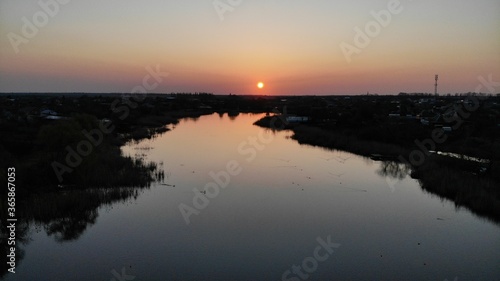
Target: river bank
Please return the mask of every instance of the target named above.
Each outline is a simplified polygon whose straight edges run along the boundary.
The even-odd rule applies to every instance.
[[[488,173],[479,174],[479,166],[470,162],[440,155],[431,155],[426,157],[424,162],[418,165],[413,165],[405,161],[396,161],[408,166],[409,175],[417,179],[424,190],[454,202],[457,207],[463,207],[467,208],[477,215],[487,218],[500,224],[500,192],[499,183],[490,173],[496,174],[497,163],[490,163]],[[304,144],[345,151],[370,158],[374,154],[380,154],[395,159],[409,159],[409,154],[417,148],[406,147],[374,141],[363,140],[356,136],[344,134],[304,124],[283,124],[280,118],[275,118],[275,124],[271,125],[272,116],[267,116],[253,124],[268,128],[281,128],[293,131],[292,138],[301,144]]]

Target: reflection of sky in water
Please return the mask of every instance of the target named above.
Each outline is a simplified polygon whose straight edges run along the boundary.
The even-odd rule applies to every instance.
[[[125,265],[128,273],[140,280],[258,280],[280,280],[283,272],[311,255],[317,244],[316,238],[331,235],[333,241],[341,245],[327,261],[319,263],[318,270],[311,275],[310,280],[454,280],[495,280],[500,274],[496,266],[500,256],[500,233],[498,227],[463,210],[456,210],[453,204],[421,191],[417,182],[408,177],[395,182],[394,191],[379,173],[381,163],[347,153],[300,145],[289,138],[290,132],[274,133],[252,125],[261,116],[241,114],[234,120],[216,115],[181,121],[173,130],[152,140],[148,140],[123,148],[126,154],[144,153],[149,161],[162,162],[166,175],[165,182],[176,187],[156,184],[133,201],[101,209],[96,224],[92,226],[75,242],[58,244],[41,233],[33,235],[33,240],[26,248],[26,257],[18,268],[18,274],[9,276],[8,280],[111,280],[113,268],[119,273]],[[236,160],[244,170],[237,176],[231,177],[230,184],[197,215],[191,216],[191,224],[187,227],[178,209],[180,202],[192,206],[193,188],[201,189],[212,180],[207,173],[222,171],[229,160]],[[272,135],[274,140],[258,151],[254,160],[247,161],[250,155],[238,153],[238,147],[250,137],[258,137],[262,131],[267,139]]]

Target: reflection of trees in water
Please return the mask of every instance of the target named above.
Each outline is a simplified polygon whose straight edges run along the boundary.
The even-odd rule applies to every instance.
[[[457,208],[465,207],[474,214],[487,219],[496,224],[500,225],[500,197],[498,189],[498,182],[486,177],[482,177],[466,172],[450,168],[445,165],[441,165],[434,161],[428,161],[419,167],[411,167],[407,165],[395,162],[386,161],[381,163],[380,167],[376,172],[381,176],[401,180],[410,174],[414,177],[418,177],[417,181],[424,192],[436,195],[443,199],[447,199],[453,202]]]
[[[24,202],[20,212],[20,216],[38,224],[42,224],[44,228],[49,236],[54,235],[55,239],[60,242],[69,241],[78,239],[88,226],[94,224],[98,216],[98,208],[102,206],[111,205],[117,202],[123,202],[133,197],[136,199],[139,193],[140,189],[134,188],[113,188],[111,189],[97,189],[66,191],[55,193],[50,193],[32,197]]]
[[[240,113],[239,111],[229,111],[228,114],[229,119],[232,121],[236,120],[236,119]]]
[[[34,195],[25,200],[17,202],[16,210],[18,221],[16,225],[16,266],[17,268],[24,256],[24,251],[21,246],[27,244],[30,239],[30,229],[37,228],[41,226],[49,236],[53,236],[56,241],[60,243],[77,240],[83,234],[87,228],[96,223],[99,212],[99,208],[103,206],[110,206],[116,203],[137,199],[138,195],[145,189],[135,188],[110,188],[106,189],[72,190]],[[4,276],[8,271],[6,256],[9,246],[6,239],[8,234],[6,226],[6,212],[0,212],[2,220],[0,233],[2,237],[0,247],[3,251],[0,260],[2,264],[0,268],[0,277]],[[3,211],[7,209],[5,200],[1,200],[0,206]]]
[[[200,116],[190,116],[185,118],[187,118],[187,119],[196,123],[199,119]]]
[[[389,161],[382,161],[380,167],[377,171],[377,172],[380,176],[389,177],[395,179],[402,180],[409,174],[410,170],[411,170],[409,166],[397,162]]]
[[[80,237],[89,225],[93,225],[96,221],[98,214],[97,210],[89,210],[79,214],[75,216],[70,216],[56,219],[49,222],[43,227],[49,236],[53,235],[56,241],[60,242],[76,240]]]

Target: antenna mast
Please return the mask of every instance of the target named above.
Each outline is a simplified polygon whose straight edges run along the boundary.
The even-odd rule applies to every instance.
[[[438,83],[439,75],[435,75],[435,95],[438,95]]]

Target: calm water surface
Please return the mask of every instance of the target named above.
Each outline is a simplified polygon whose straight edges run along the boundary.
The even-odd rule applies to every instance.
[[[62,242],[39,227],[31,226],[30,241],[23,247],[25,255],[14,274],[6,274],[6,280],[124,280],[288,280],[391,280],[500,280],[500,229],[498,225],[474,215],[464,209],[456,209],[453,203],[422,191],[417,182],[410,178],[396,179],[385,175],[383,163],[342,152],[301,145],[289,138],[290,132],[273,132],[251,125],[263,115],[242,114],[235,118],[215,114],[197,119],[185,119],[166,133],[154,139],[131,144],[123,148],[123,153],[159,163],[166,176],[135,197],[97,209],[97,217],[76,239]],[[201,191],[214,180],[208,173],[226,171],[228,163],[241,169],[239,174],[229,177],[229,184],[216,195],[207,193],[208,199],[195,205],[192,198],[207,198]],[[179,209],[180,204],[194,208],[188,224]],[[331,253],[320,247],[320,240],[337,244]],[[196,209],[202,202],[204,209]]]

